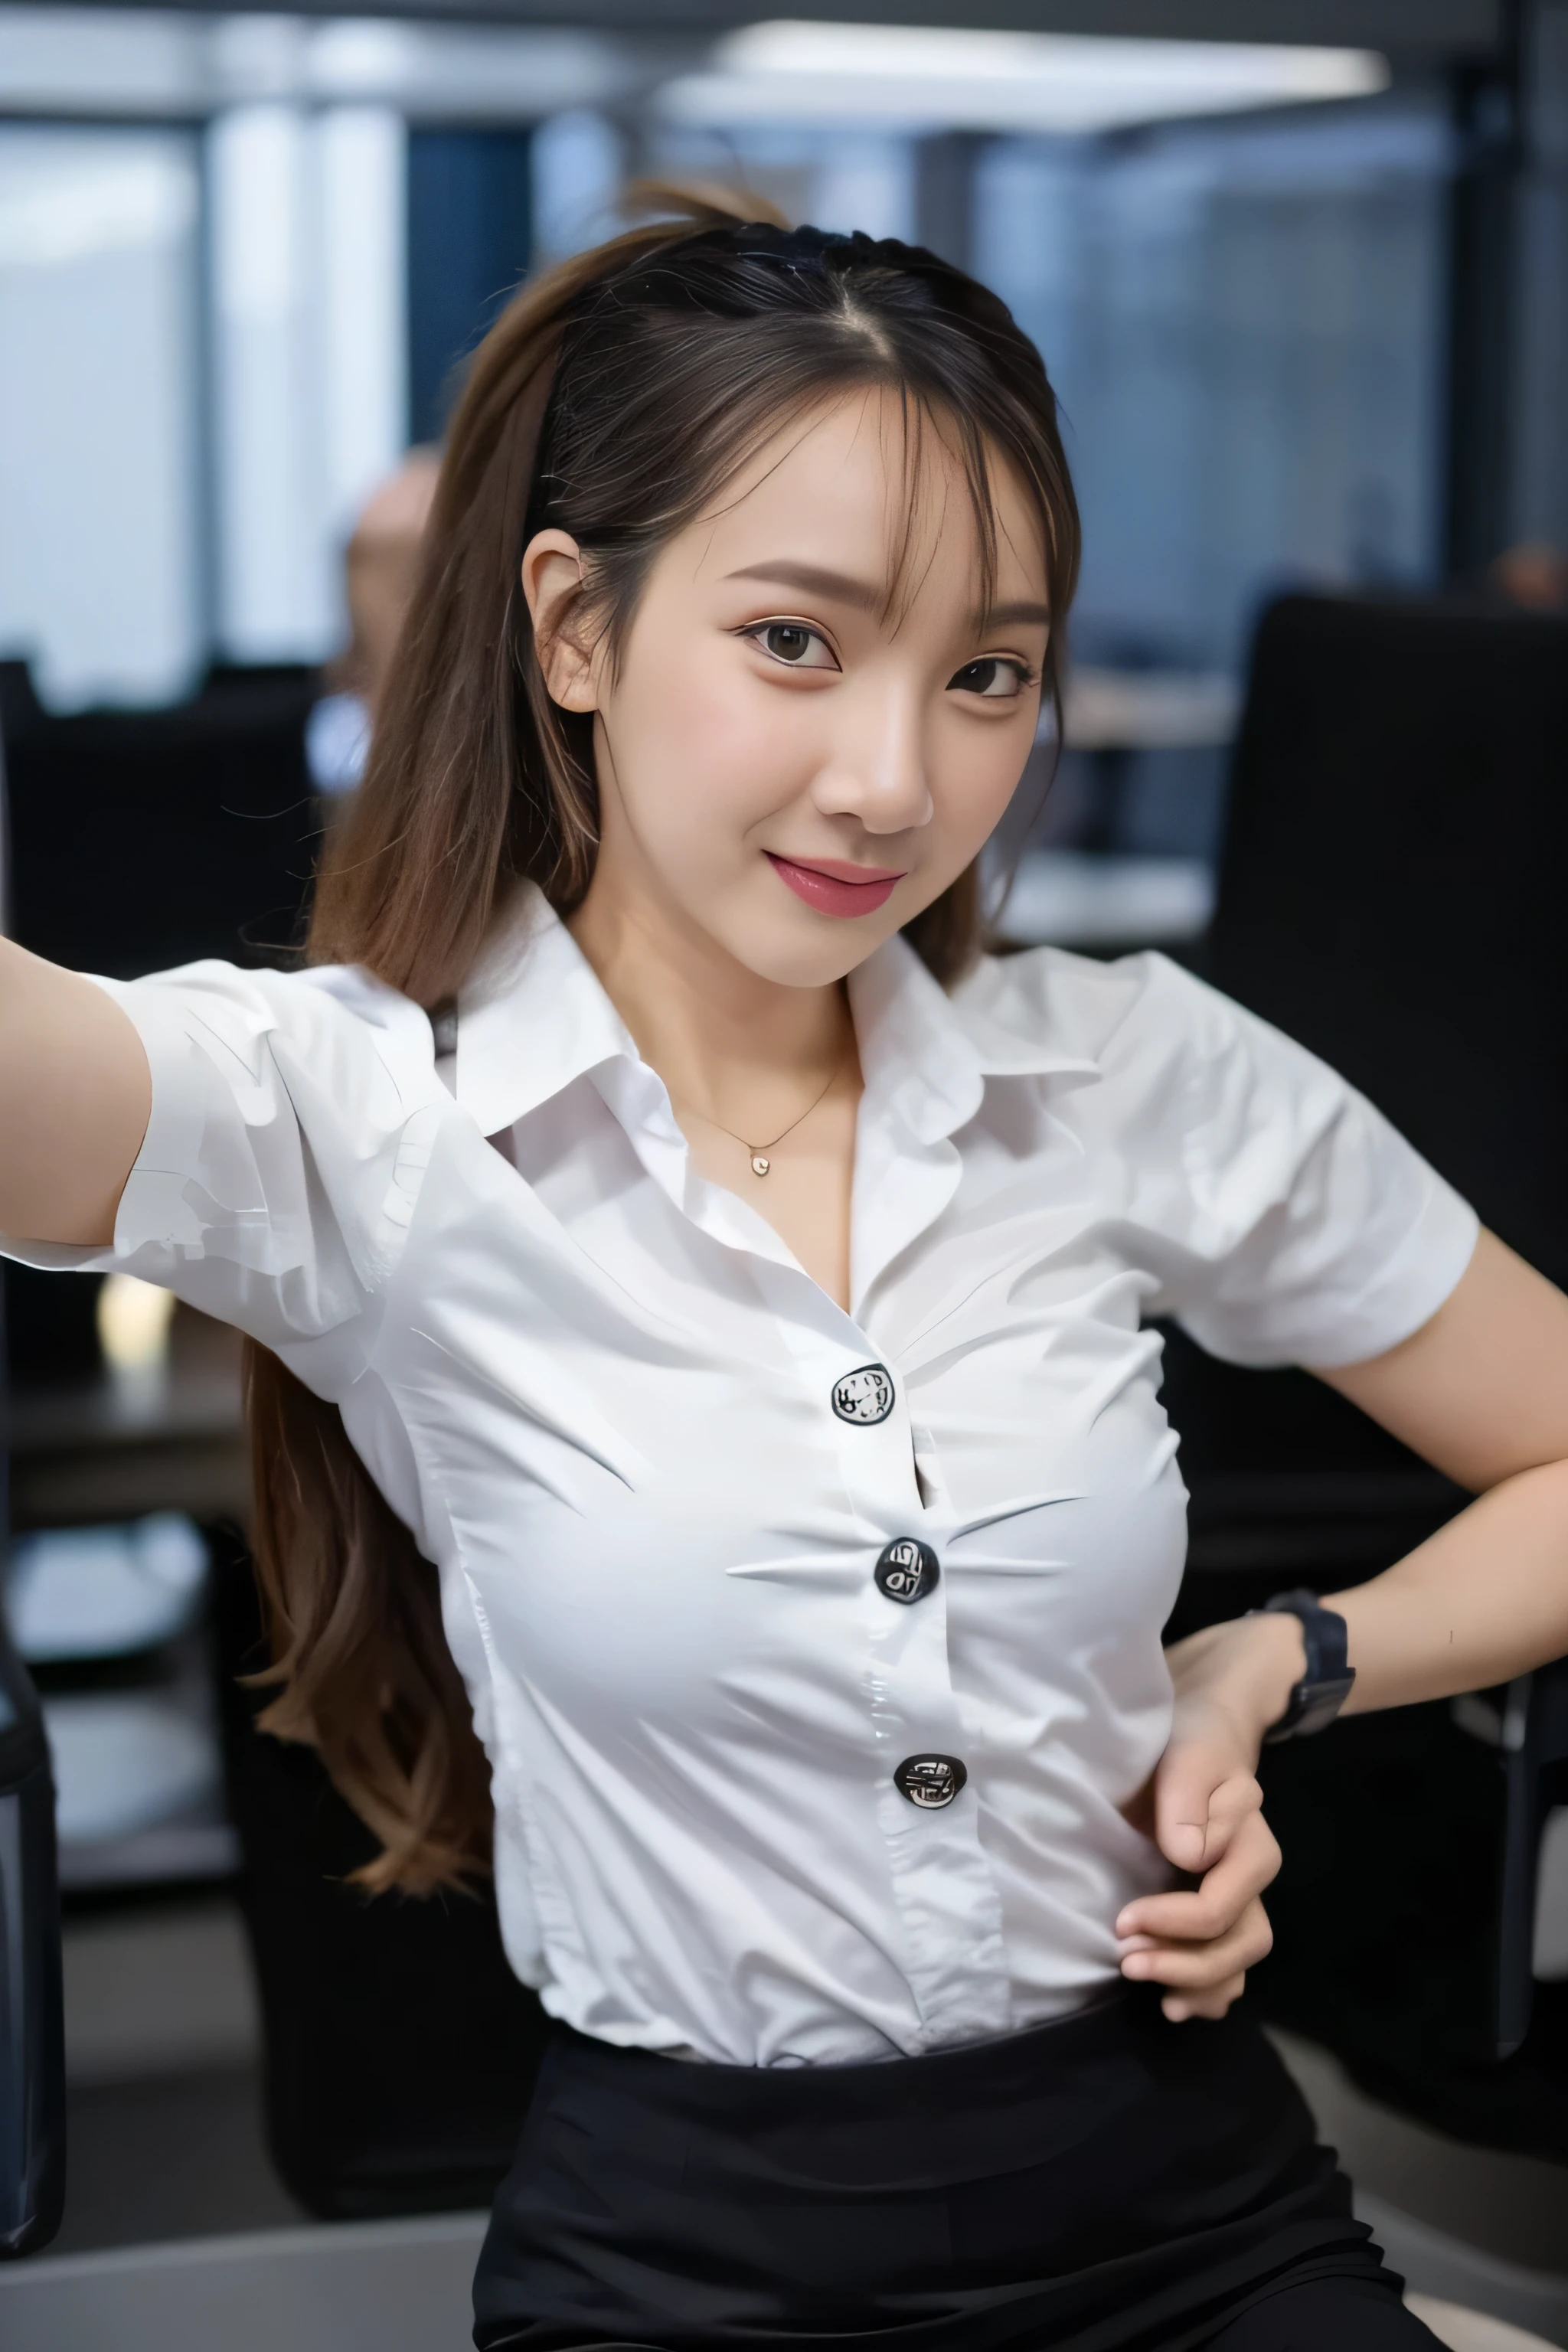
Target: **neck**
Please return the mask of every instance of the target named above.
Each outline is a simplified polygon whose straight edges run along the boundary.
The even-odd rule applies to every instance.
[[[783,1092],[786,1099],[826,1078],[850,1051],[854,1034],[843,982],[808,988],[771,982],[749,969],[651,890],[622,887],[604,861],[568,926],[647,1063],[662,1076],[673,1098],[742,1132],[747,1123],[764,1130]]]

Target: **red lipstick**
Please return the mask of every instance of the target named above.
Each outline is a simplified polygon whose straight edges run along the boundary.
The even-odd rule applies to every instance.
[[[903,870],[878,869],[832,858],[798,862],[771,852],[764,852],[777,875],[804,902],[816,910],[837,917],[854,917],[875,911],[885,904],[898,882],[903,878]]]

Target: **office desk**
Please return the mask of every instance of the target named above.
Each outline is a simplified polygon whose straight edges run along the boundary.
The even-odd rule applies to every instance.
[[[167,1364],[131,1374],[102,1375],[88,1382],[19,1393],[13,1398],[10,1425],[12,1526],[16,1531],[127,1519],[155,1511],[180,1510],[201,1521],[249,1516],[249,1471],[240,1399],[238,1334],[182,1307],[175,1318]]]

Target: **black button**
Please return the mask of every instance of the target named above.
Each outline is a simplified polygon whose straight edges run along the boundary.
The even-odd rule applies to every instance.
[[[941,1576],[937,1556],[930,1546],[915,1538],[899,1538],[887,1545],[877,1560],[874,1578],[879,1590],[890,1600],[910,1605],[928,1596],[935,1588]]]
[[[966,1768],[959,1759],[942,1755],[920,1755],[907,1758],[894,1769],[894,1781],[902,1795],[918,1809],[939,1810],[950,1804],[967,1782]]]
[[[885,1421],[892,1411],[895,1399],[893,1381],[884,1366],[873,1363],[863,1366],[843,1376],[833,1387],[831,1399],[833,1411],[839,1419],[855,1424],[872,1425]]]

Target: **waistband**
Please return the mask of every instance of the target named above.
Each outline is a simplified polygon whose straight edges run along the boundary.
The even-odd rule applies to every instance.
[[[665,2143],[672,2127],[725,2147],[727,2169],[793,2174],[798,2159],[819,2185],[837,2175],[863,2185],[869,2174],[887,2184],[977,2176],[1041,2160],[1145,2095],[1152,2079],[1151,2027],[1160,2026],[1157,1994],[1120,1987],[1090,2007],[1006,2036],[891,2059],[790,2068],[685,2063],[655,2053],[618,2048],[559,2026],[541,2079],[540,2094],[582,2095],[619,2111],[622,2145]]]
[[[585,2075],[630,2092],[636,2088],[700,2111],[728,2112],[739,2097],[776,2098],[783,2108],[802,2103],[882,2104],[895,2078],[908,2095],[960,2096],[969,2088],[986,2095],[1016,2078],[1019,2068],[1070,2063],[1124,2045],[1135,2031],[1150,1989],[1118,1984],[1086,2006],[1037,2025],[921,2053],[824,2063],[763,2067],[710,2061],[694,2063],[655,2051],[611,2043],[553,2020],[550,2038]]]

